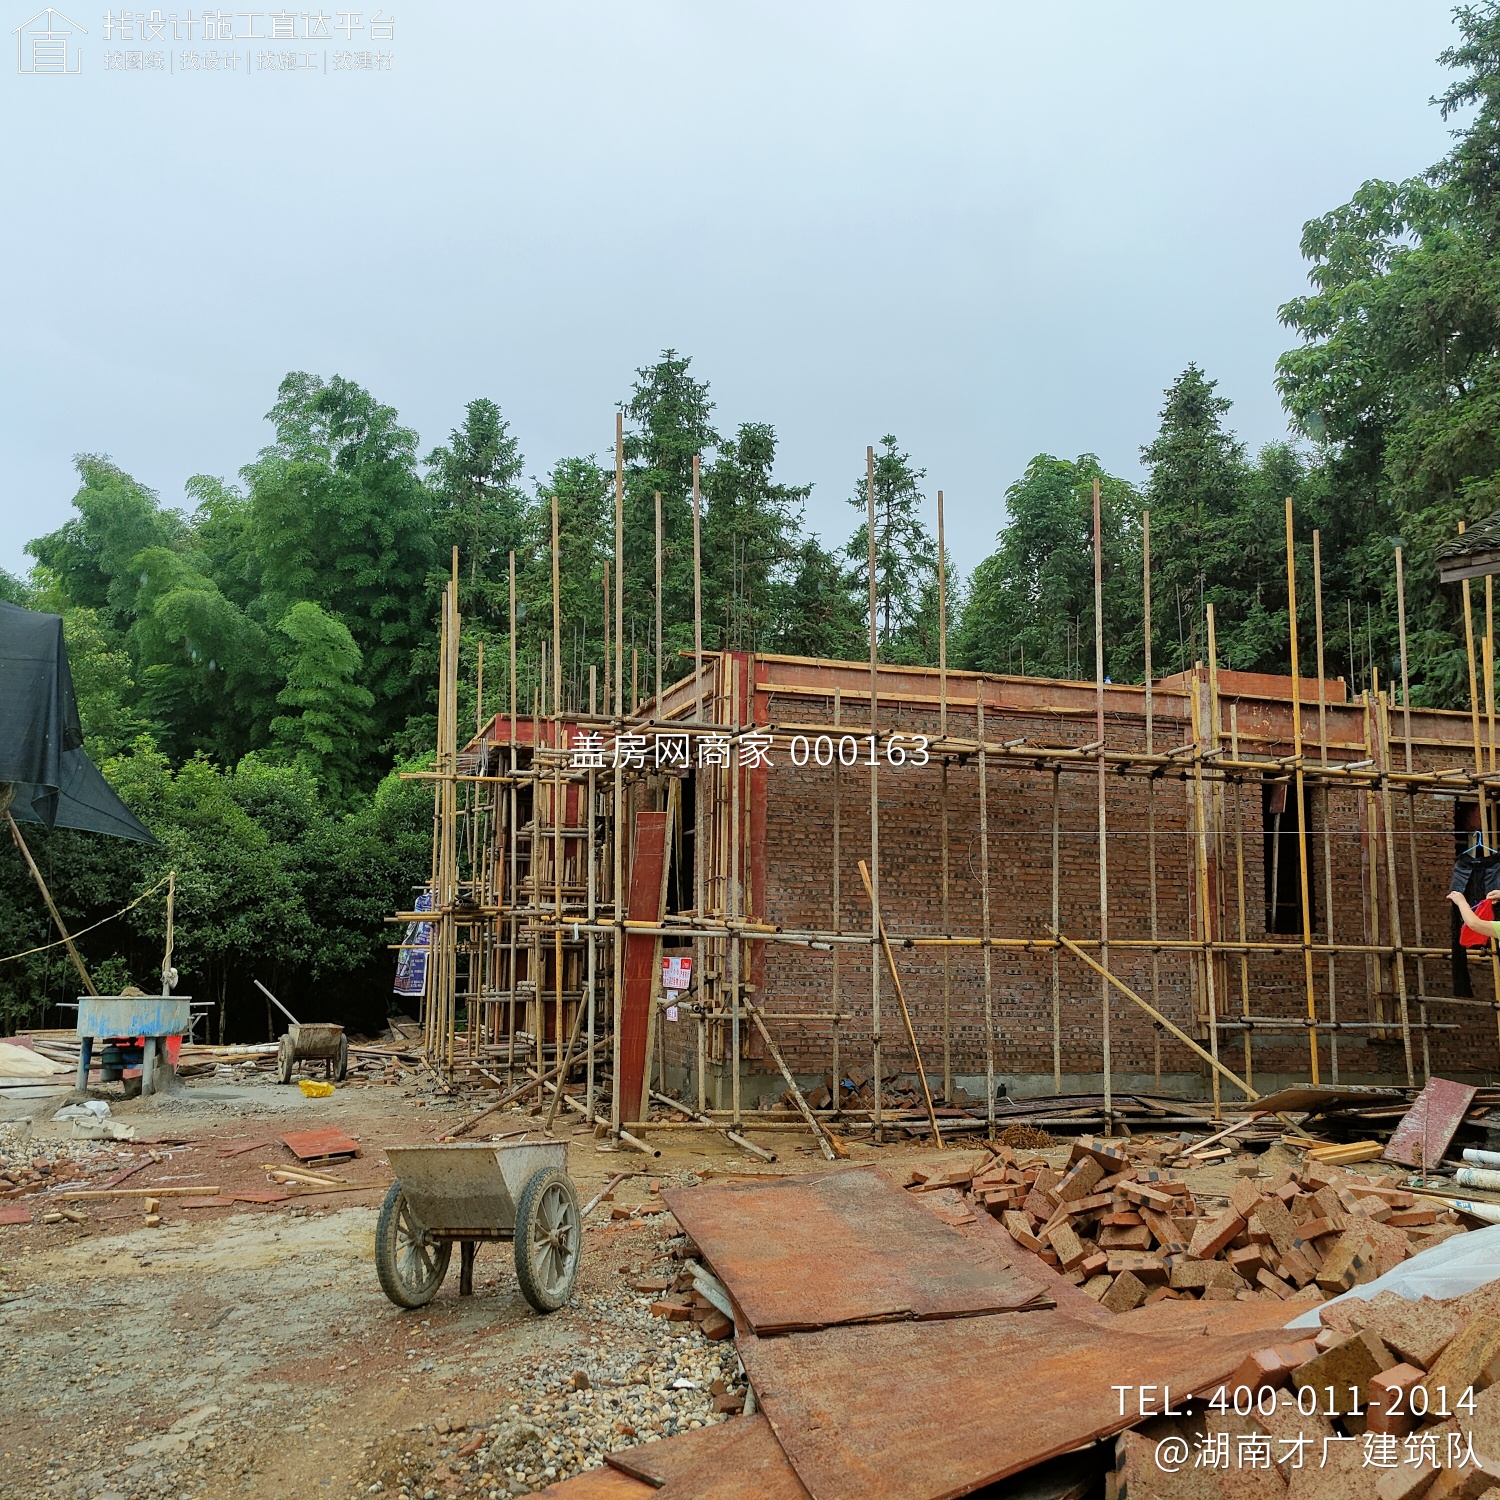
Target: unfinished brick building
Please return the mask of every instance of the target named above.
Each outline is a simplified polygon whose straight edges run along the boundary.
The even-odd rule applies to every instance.
[[[786,1097],[817,1135],[819,1110],[883,1115],[882,1084],[903,1075],[923,1087],[926,1118],[937,1128],[934,1097],[993,1120],[997,1094],[1098,1093],[1107,1118],[1115,1092],[1140,1091],[1233,1104],[1295,1082],[1418,1083],[1432,1073],[1483,1079],[1500,1066],[1500,963],[1492,945],[1462,952],[1447,892],[1461,851],[1469,880],[1499,881],[1493,687],[1480,694],[1470,625],[1472,713],[1412,709],[1378,688],[1350,701],[1343,681],[1320,676],[1282,678],[1233,673],[1209,665],[1143,686],[1105,681],[1101,640],[1092,683],[947,671],[869,663],[702,650],[700,627],[688,677],[664,685],[659,610],[654,693],[628,691],[617,598],[612,674],[563,687],[559,609],[524,713],[511,654],[509,710],[459,736],[457,581],[445,599],[431,897],[434,931],[425,1006],[427,1053],[445,1071],[470,1070],[629,1130],[646,1124],[655,1094],[681,1114],[732,1126],[765,1095]]]

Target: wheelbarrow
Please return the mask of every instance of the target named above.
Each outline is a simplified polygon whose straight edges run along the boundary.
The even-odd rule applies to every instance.
[[[293,1023],[280,1039],[277,1056],[277,1077],[280,1084],[289,1084],[299,1063],[321,1061],[325,1063],[326,1076],[332,1082],[343,1082],[347,1076],[348,1058],[348,1042],[342,1026],[328,1023]]]
[[[387,1156],[397,1176],[382,1205],[376,1228],[376,1270],[382,1289],[394,1304],[410,1310],[429,1304],[446,1277],[454,1241],[461,1249],[460,1295],[472,1295],[473,1264],[480,1241],[513,1241],[516,1272],[522,1294],[537,1312],[547,1314],[566,1304],[577,1276],[582,1244],[582,1222],[577,1192],[566,1171],[566,1143],[559,1141],[463,1142],[387,1148]]]
[[[330,1023],[300,1023],[273,993],[257,979],[253,981],[270,1002],[276,1005],[288,1019],[290,1029],[282,1035],[278,1046],[277,1063],[278,1084],[291,1083],[297,1064],[312,1061],[324,1061],[326,1076],[332,1082],[343,1082],[347,1075],[348,1057],[348,1043],[342,1026]]]

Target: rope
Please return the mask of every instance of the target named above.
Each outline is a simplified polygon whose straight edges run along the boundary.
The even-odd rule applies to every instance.
[[[175,872],[169,872],[168,876],[164,877],[126,906],[118,911],[85,928],[70,934],[71,938],[76,939],[126,914],[165,885],[172,879]],[[63,945],[69,940],[65,938],[0,958],[0,963],[10,962]]]

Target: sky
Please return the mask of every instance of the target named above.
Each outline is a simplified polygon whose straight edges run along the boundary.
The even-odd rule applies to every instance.
[[[1229,421],[1252,448],[1286,435],[1273,369],[1291,339],[1275,313],[1307,284],[1297,244],[1303,222],[1344,202],[1363,180],[1418,172],[1447,150],[1448,128],[1428,101],[1448,78],[1435,56],[1454,39],[1449,6],[1429,0],[1170,0],[897,4],[882,0],[460,0],[298,12],[115,12],[67,0],[37,50],[34,0],[0,0],[11,53],[0,61],[0,568],[25,570],[24,543],[68,519],[75,452],[103,452],[173,505],[196,472],[231,477],[272,437],[264,417],[287,370],[352,377],[398,410],[428,449],[443,440],[476,395],[499,402],[535,476],[566,455],[606,452],[636,369],[675,347],[711,385],[720,430],[765,420],[779,433],[778,478],[813,485],[807,521],[831,543],[847,536],[866,446],[893,432],[945,498],[950,550],[964,572],[993,548],[1008,486],[1036,453],[1097,453],[1109,469],[1136,479],[1168,384],[1195,360],[1234,403]]]

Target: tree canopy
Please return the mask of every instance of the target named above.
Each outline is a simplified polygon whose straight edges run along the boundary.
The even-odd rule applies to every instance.
[[[1412,697],[1419,703],[1466,707],[1469,685],[1460,594],[1437,583],[1434,547],[1500,506],[1500,0],[1459,8],[1451,87],[1434,103],[1457,127],[1445,158],[1407,181],[1372,180],[1301,233],[1311,288],[1279,309],[1297,340],[1276,371],[1294,439],[1248,452],[1213,376],[1194,360],[1166,388],[1155,434],[1142,434],[1140,479],[1109,471],[1097,455],[1038,454],[994,494],[961,498],[1002,516],[993,550],[962,577],[947,559],[948,620],[939,619],[931,462],[888,432],[875,444],[873,476],[851,474],[852,535],[822,539],[804,524],[811,486],[780,471],[776,428],[751,414],[720,414],[704,374],[673,348],[639,369],[620,402],[625,578],[613,577],[616,485],[612,435],[529,478],[521,440],[494,398],[475,396],[428,455],[395,409],[347,376],[289,372],[267,413],[272,440],[233,476],[195,475],[178,507],[102,453],[79,454],[72,517],[32,544],[29,577],[0,572],[0,598],[62,614],[89,752],[163,844],[145,849],[58,831],[34,836],[68,917],[83,926],[119,908],[170,866],[178,869],[178,965],[196,990],[226,1001],[232,1032],[258,1026],[248,979],[267,972],[340,992],[354,1009],[389,989],[388,913],[406,905],[427,864],[431,798],[399,773],[432,751],[438,598],[456,562],[464,620],[459,678],[463,720],[550,700],[555,510],[563,709],[588,707],[591,668],[606,677],[607,594],[623,603],[626,689],[653,690],[658,504],[663,588],[663,679],[673,681],[692,642],[694,473],[697,468],[705,647],[864,659],[868,640],[869,485],[874,489],[875,627],[884,660],[934,665],[944,624],[953,665],[999,673],[1090,678],[1094,666],[1093,491],[1101,495],[1104,670],[1118,681],[1167,675],[1207,658],[1210,605],[1220,666],[1276,674],[1289,665],[1284,504],[1294,501],[1302,657],[1312,671],[1311,533],[1320,538],[1325,668],[1357,690],[1398,677],[1393,548],[1405,547]],[[160,899],[85,940],[91,961],[143,982],[159,957]],[[33,1019],[72,988],[56,949],[0,966],[0,1015]],[[47,942],[47,924],[15,861],[0,865],[0,955]],[[1145,637],[1143,588],[1149,535],[1152,632]]]

